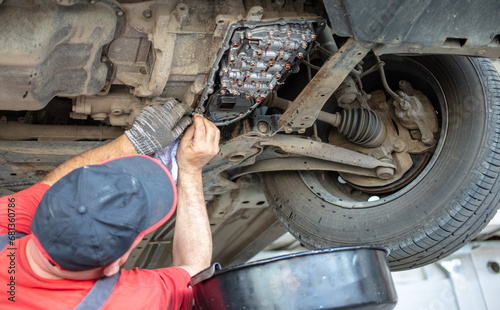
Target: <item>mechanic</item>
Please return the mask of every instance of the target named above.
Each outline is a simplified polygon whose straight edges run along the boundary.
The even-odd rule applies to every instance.
[[[215,125],[201,116],[195,115],[191,121],[191,108],[171,100],[163,105],[143,109],[130,129],[121,136],[109,143],[76,156],[62,164],[50,173],[38,184],[12,195],[0,198],[0,234],[8,238],[0,256],[0,309],[192,309],[192,294],[189,285],[190,277],[209,266],[212,253],[212,241],[203,193],[201,168],[218,152],[219,131]],[[177,205],[173,249],[173,267],[150,270],[119,270],[130,254],[146,234],[168,221]],[[172,144],[187,127],[177,149],[178,178],[176,185],[167,169],[156,159],[146,156]],[[14,240],[14,231],[28,235],[20,238]]]

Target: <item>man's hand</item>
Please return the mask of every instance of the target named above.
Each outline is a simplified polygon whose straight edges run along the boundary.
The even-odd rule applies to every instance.
[[[212,243],[210,227],[203,193],[202,174],[202,168],[219,150],[219,143],[220,133],[217,127],[212,123],[201,116],[195,114],[192,124],[185,133],[178,148],[177,157],[179,172],[177,185],[178,191],[178,200],[175,229],[173,243],[173,265],[182,267],[192,276],[209,266],[212,254]]]
[[[193,125],[187,129],[180,143],[177,154],[177,160],[180,172],[192,174],[199,174],[204,166],[209,162],[211,158],[219,152],[219,147],[220,131],[212,122],[199,115],[194,115],[193,120]]]
[[[151,106],[144,108],[136,119],[131,129],[127,130],[125,133],[139,154],[150,155],[174,142],[191,123],[191,119],[188,115],[192,112],[192,108],[185,104],[179,104],[176,100],[172,99],[162,105],[156,106]]]

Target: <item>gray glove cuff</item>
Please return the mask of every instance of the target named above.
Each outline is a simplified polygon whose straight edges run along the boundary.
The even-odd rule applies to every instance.
[[[192,113],[192,108],[185,104],[179,104],[174,100],[170,100],[163,105],[155,106],[151,106],[144,108],[136,119],[131,129],[127,130],[125,133],[134,146],[136,150],[139,154],[150,155],[170,144],[175,141],[192,122],[191,117],[185,115]]]
[[[144,137],[141,137],[141,130],[142,129],[138,128],[135,130],[128,130],[124,132],[134,146],[138,154],[146,155],[150,155],[161,149],[161,145],[160,144],[155,142],[155,140],[148,140],[142,138]]]

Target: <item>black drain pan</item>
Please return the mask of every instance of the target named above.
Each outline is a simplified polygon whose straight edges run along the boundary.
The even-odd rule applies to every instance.
[[[275,310],[334,309],[391,309],[396,305],[397,297],[391,275],[386,260],[387,252],[384,248],[366,247],[346,247],[311,251],[287,255],[222,269],[218,263],[194,276],[191,281],[196,309],[202,310],[235,309],[271,309]]]

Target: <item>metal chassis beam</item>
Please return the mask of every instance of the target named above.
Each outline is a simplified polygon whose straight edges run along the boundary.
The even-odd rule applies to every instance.
[[[351,38],[332,56],[328,59],[318,72],[288,108],[278,122],[280,129],[288,133],[294,131],[303,132],[314,124],[322,107],[325,103],[353,69],[366,55],[370,50],[372,45],[360,43]]]

